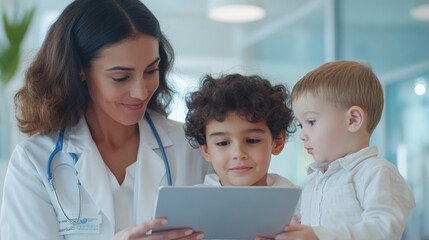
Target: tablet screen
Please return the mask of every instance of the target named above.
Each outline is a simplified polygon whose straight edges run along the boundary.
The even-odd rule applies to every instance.
[[[256,236],[274,237],[277,233],[282,232],[284,228],[291,220],[301,193],[301,189],[293,188],[271,187],[225,187],[201,186],[186,187],[164,186],[159,188],[154,214],[154,218],[163,217],[167,217],[169,222],[166,226],[154,230],[154,232],[171,229],[175,229],[189,227],[196,231],[203,231],[206,239],[252,239]]]

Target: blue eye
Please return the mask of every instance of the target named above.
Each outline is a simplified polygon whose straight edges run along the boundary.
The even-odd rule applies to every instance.
[[[301,130],[303,126],[302,125],[302,124],[299,124],[297,125]]]
[[[311,125],[314,125],[316,121],[314,120],[310,120],[307,122]]]

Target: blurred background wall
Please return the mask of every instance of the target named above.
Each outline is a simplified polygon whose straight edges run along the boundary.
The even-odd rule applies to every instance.
[[[417,205],[409,217],[404,239],[429,239],[429,207],[425,203],[429,201],[429,124],[427,120],[429,113],[429,94],[426,89],[429,78],[429,20],[413,17],[413,9],[429,1],[417,0],[251,0],[264,9],[264,18],[255,21],[241,23],[219,22],[208,17],[209,6],[237,0],[142,0],[160,20],[163,31],[172,44],[176,54],[175,66],[170,76],[178,92],[169,118],[183,121],[185,116],[184,95],[198,85],[200,79],[207,73],[216,75],[226,73],[259,74],[275,83],[284,83],[290,88],[306,73],[325,62],[335,60],[352,60],[368,62],[379,77],[385,92],[385,108],[382,119],[371,139],[371,144],[378,146],[381,155],[396,165],[413,190]],[[49,27],[71,0],[1,0],[1,12],[12,13],[18,8],[18,13],[35,5],[37,9],[23,45],[22,55],[18,73],[9,84],[1,86],[1,114],[7,118],[0,123],[0,183],[2,183],[11,152],[17,143],[27,137],[19,133],[14,116],[13,95],[22,84],[25,70],[39,49]],[[273,158],[270,171],[283,175],[301,186],[310,178],[306,174],[306,165],[312,161],[304,150],[301,142],[296,135],[289,136],[287,146],[280,155]],[[5,42],[5,36],[1,27],[0,43]]]

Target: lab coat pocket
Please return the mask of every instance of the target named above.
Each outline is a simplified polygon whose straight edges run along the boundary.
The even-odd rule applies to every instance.
[[[81,209],[81,215],[79,220],[73,219],[72,220],[77,222],[71,222],[67,220],[65,216],[61,212],[58,214],[59,232],[60,235],[65,235],[72,234],[77,237],[81,234],[100,234],[100,226],[102,222],[102,216],[99,210],[92,204],[82,204]],[[69,209],[64,209],[67,215],[77,216],[78,212],[73,212]],[[67,237],[68,240],[72,238]]]

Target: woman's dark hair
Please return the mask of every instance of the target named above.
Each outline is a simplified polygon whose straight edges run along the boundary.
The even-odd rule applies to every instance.
[[[186,136],[192,146],[195,147],[206,144],[205,128],[208,121],[214,119],[218,121],[223,121],[228,111],[235,111],[241,116],[253,123],[265,120],[270,131],[274,139],[279,137],[279,134],[284,131],[289,134],[295,132],[295,127],[291,124],[293,119],[292,111],[289,106],[289,92],[284,85],[278,85],[272,86],[269,81],[258,76],[243,76],[239,74],[223,75],[218,80],[209,75],[204,77],[199,90],[187,96],[186,103],[189,110],[187,114],[184,128]]]
[[[148,107],[166,116],[166,110],[172,98],[172,90],[166,81],[166,75],[173,61],[174,56],[172,47],[162,33],[158,21],[148,8],[138,0],[76,0],[66,7],[56,22],[52,25],[38,54],[26,73],[24,86],[15,96],[15,104],[17,108],[17,118],[20,130],[30,135],[37,133],[46,134],[53,131],[57,131],[64,127],[76,124],[87,108],[89,100],[89,95],[86,83],[81,81],[80,74],[81,70],[89,68],[91,61],[99,55],[102,49],[129,37],[140,33],[152,36],[158,40],[160,57],[159,70],[159,86],[149,102]]]

